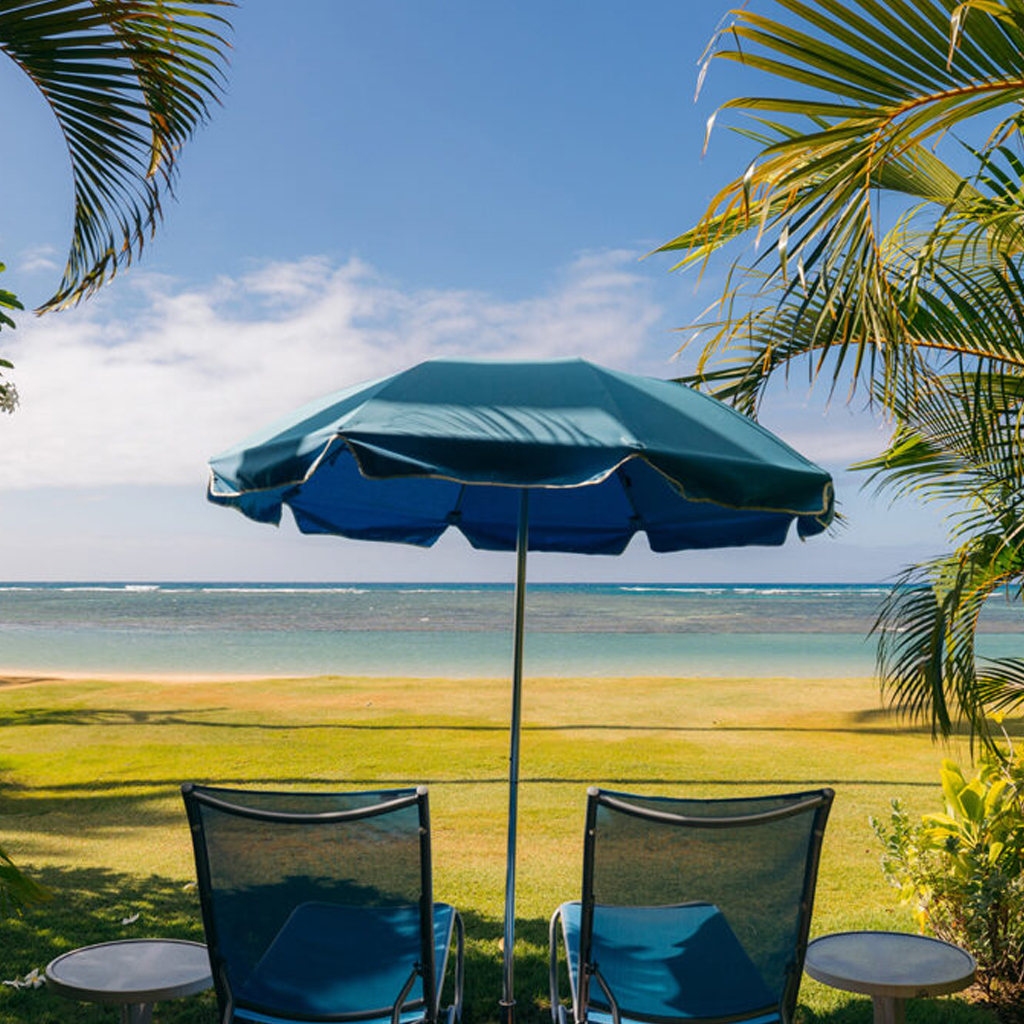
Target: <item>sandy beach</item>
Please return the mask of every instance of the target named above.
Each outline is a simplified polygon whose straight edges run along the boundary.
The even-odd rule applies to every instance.
[[[97,672],[86,671],[46,670],[30,671],[0,667],[0,687],[25,686],[55,682],[92,680],[109,682],[142,681],[157,684],[219,682],[249,682],[267,678],[288,679],[288,676],[272,677],[257,673],[194,672],[148,672],[143,673],[109,670],[105,669]]]

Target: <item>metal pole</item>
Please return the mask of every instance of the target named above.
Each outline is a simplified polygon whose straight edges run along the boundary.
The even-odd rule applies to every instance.
[[[525,595],[526,583],[526,562],[528,542],[529,493],[525,487],[520,492],[517,540],[517,570],[514,605],[514,646],[512,690],[512,711],[510,733],[508,836],[503,949],[503,991],[501,1003],[501,1024],[514,1024],[513,963],[515,913],[515,884],[517,801],[518,780]]]

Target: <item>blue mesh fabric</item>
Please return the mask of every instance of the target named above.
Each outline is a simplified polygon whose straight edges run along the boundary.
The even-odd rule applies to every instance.
[[[389,1010],[422,954],[420,925],[422,886],[419,806],[415,803],[371,817],[350,821],[271,821],[243,816],[192,799],[190,812],[198,823],[209,880],[204,887],[204,922],[222,1004],[229,994],[242,1014],[314,1021]],[[303,814],[353,810],[416,794],[413,789],[351,794],[300,794],[201,789],[218,799],[258,811]],[[449,906],[434,905],[435,975],[442,978],[454,912]],[[406,1001],[411,1007],[425,998],[422,980],[417,979]]]
[[[698,902],[672,907],[596,907],[592,957],[627,1017],[631,1009],[646,1016],[682,1019],[745,1015],[777,1007],[778,997],[769,990],[720,910],[711,904]],[[573,988],[578,982],[580,902],[562,905],[562,923]],[[591,1004],[598,1006],[607,1004],[597,985],[591,985]]]
[[[234,994],[237,1002],[245,1006],[283,1007],[310,1019],[324,1018],[343,1013],[360,1013],[372,1008],[384,1008],[396,999],[409,975],[412,964],[420,959],[419,907],[354,907],[322,902],[306,902],[297,906],[253,969]],[[435,962],[443,967],[452,925],[452,908],[446,905],[434,905]]]
[[[809,872],[816,871],[818,806],[770,822],[756,820],[758,815],[788,808],[820,793],[720,800],[693,800],[606,793],[634,807],[686,818],[736,820],[727,827],[699,827],[635,816],[597,800],[592,856],[594,927],[591,954],[625,1014],[664,1019],[757,1016],[795,996],[795,981],[802,967],[799,960],[809,918],[801,911]],[[578,910],[567,904],[564,926],[566,942],[578,947]],[[609,1008],[597,983],[590,982],[589,1001],[598,1010]]]

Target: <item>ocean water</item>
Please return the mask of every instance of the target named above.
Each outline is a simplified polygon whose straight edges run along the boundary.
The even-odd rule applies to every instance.
[[[502,584],[0,583],[0,672],[262,673],[269,676],[323,675],[502,677],[510,672],[512,587]],[[533,676],[732,676],[830,678],[871,675],[876,645],[867,635],[888,589],[883,585],[631,584],[538,584],[528,587],[524,671]],[[1024,655],[1023,620],[1018,606],[994,599],[983,614],[979,648],[987,655]]]

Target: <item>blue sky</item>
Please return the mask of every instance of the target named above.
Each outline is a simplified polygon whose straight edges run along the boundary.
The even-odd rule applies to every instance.
[[[644,255],[694,222],[717,186],[744,168],[746,143],[717,126],[707,157],[700,157],[705,121],[723,98],[759,87],[731,66],[714,67],[697,104],[693,99],[699,55],[727,8],[726,3],[468,0],[303,0],[300,18],[282,22],[280,2],[246,0],[233,14],[233,49],[224,104],[184,152],[176,200],[166,203],[164,225],[139,262],[79,309],[37,319],[25,313],[0,348],[16,362],[22,409],[0,420],[0,530],[4,539],[4,579],[508,579],[512,558],[473,552],[457,537],[429,551],[299,536],[290,523],[275,532],[205,503],[205,459],[302,401],[434,355],[585,356],[634,372],[678,376],[689,359],[671,360],[687,325],[713,297],[725,266],[713,267],[698,288],[693,276],[670,274],[670,258]],[[772,396],[764,422],[832,472],[851,524],[838,535],[780,549],[653,556],[642,539],[619,559],[546,556],[530,560],[533,579],[878,580],[944,547],[940,511],[872,497],[844,467],[880,447],[886,426],[798,382]],[[61,137],[43,101],[16,67],[0,62],[5,150],[0,256],[8,266],[3,283],[30,305],[46,299],[58,282],[70,232],[71,181]]]

